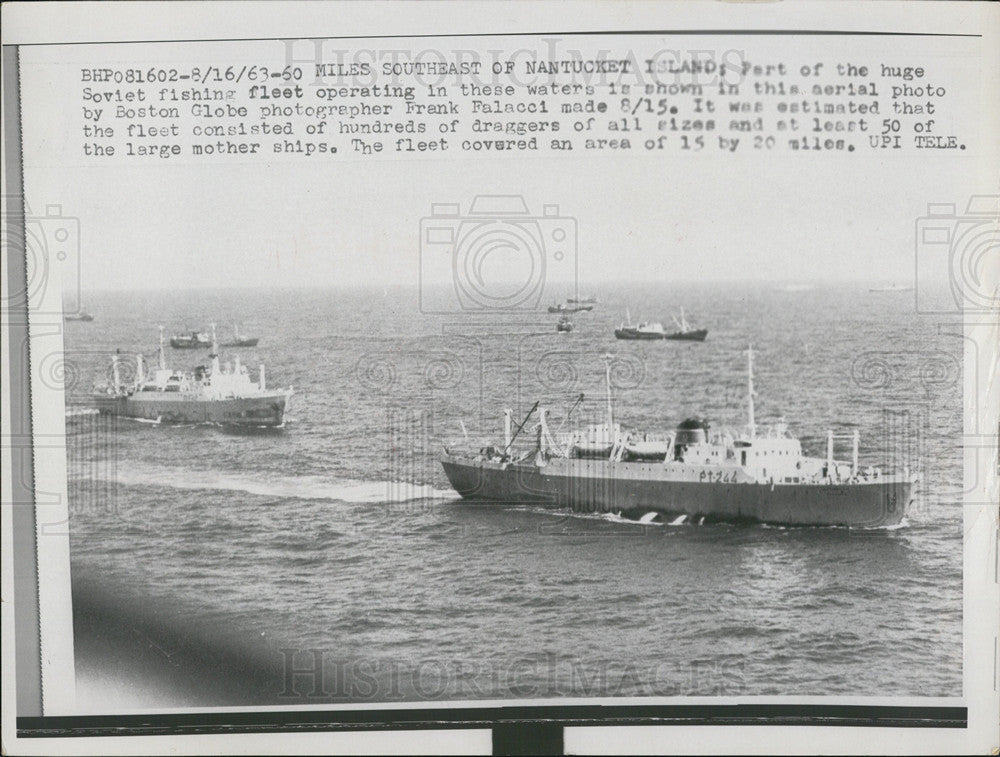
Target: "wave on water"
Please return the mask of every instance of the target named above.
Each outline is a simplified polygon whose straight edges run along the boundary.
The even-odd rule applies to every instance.
[[[154,486],[192,490],[238,491],[261,496],[315,500],[336,500],[356,504],[411,501],[422,499],[450,499],[458,496],[454,492],[435,488],[429,485],[390,481],[368,481],[349,479],[331,479],[315,476],[264,476],[251,474],[225,473],[133,464],[118,471],[115,483],[127,486]]]
[[[654,526],[658,527],[665,525],[662,521],[644,516],[640,519],[628,518],[616,512],[603,512],[599,513],[575,511],[562,508],[550,508],[534,505],[517,505],[509,507],[511,510],[552,516],[565,517],[587,520],[597,520],[619,524],[639,526]]]

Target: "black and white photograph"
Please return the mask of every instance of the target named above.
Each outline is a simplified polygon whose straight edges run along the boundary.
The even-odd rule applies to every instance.
[[[366,753],[986,753],[997,748],[998,338],[1000,331],[1000,15],[991,3],[847,2],[782,4],[453,2],[33,4],[4,6],[4,505],[4,750],[10,753]]]

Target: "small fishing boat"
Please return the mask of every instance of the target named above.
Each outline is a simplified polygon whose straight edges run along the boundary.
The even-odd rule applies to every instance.
[[[626,322],[622,324],[614,331],[616,338],[628,340],[660,340],[664,338],[665,332],[661,323],[657,322],[644,322],[634,325],[632,325],[629,312],[627,308],[626,313]]]
[[[170,347],[177,349],[188,349],[207,348],[212,346],[212,342],[210,336],[204,332],[191,331],[190,333],[186,334],[175,335],[170,338]]]
[[[557,332],[566,333],[571,332],[574,328],[574,324],[569,320],[568,316],[563,315],[560,319],[556,326]]]
[[[569,305],[561,303],[559,304],[548,306],[548,313],[573,313],[593,310],[593,304],[585,304]]]

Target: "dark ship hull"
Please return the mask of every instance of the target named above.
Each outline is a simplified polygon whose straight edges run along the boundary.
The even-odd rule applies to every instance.
[[[621,328],[615,329],[614,334],[617,339],[632,340],[663,340],[665,335],[661,332],[650,332],[642,331],[632,328]]]
[[[736,468],[724,472],[716,468],[687,465],[667,471],[662,463],[612,462],[607,460],[554,458],[542,467],[530,462],[505,463],[446,453],[441,461],[451,485],[465,499],[507,504],[529,503],[590,513],[617,513],[637,519],[654,511],[670,522],[685,515],[685,522],[761,523],[800,526],[842,526],[860,528],[877,528],[899,525],[912,498],[913,481],[903,477],[884,477],[880,480],[858,483],[756,483]],[[711,480],[698,480],[707,475]]]
[[[257,347],[260,338],[242,338],[222,343],[222,347]]]
[[[670,333],[663,336],[664,339],[671,340],[698,341],[704,341],[708,333],[707,329],[697,329],[688,331]]]
[[[556,314],[561,313],[570,314],[574,313],[592,311],[593,309],[593,305],[576,305],[571,307],[561,306],[549,306],[547,311],[551,314]]]
[[[219,399],[200,399],[181,393],[157,392],[138,392],[128,396],[94,395],[95,406],[101,413],[157,422],[182,423],[212,423],[224,425],[257,427],[264,426],[278,426],[282,424],[288,395],[284,392],[271,392],[259,396]]]

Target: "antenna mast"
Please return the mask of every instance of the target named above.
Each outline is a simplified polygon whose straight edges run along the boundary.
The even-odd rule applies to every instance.
[[[606,380],[607,423],[609,430],[613,427],[613,420],[612,399],[610,373],[610,367],[613,356],[605,353],[604,358],[606,366],[605,376]]]
[[[211,348],[212,368],[212,373],[214,377],[221,373],[221,368],[218,353],[218,347],[216,335],[216,327],[214,322],[211,326],[212,344]]]
[[[755,412],[754,403],[753,370],[753,359],[752,342],[748,347],[748,427],[751,438],[755,438],[756,434]]]

